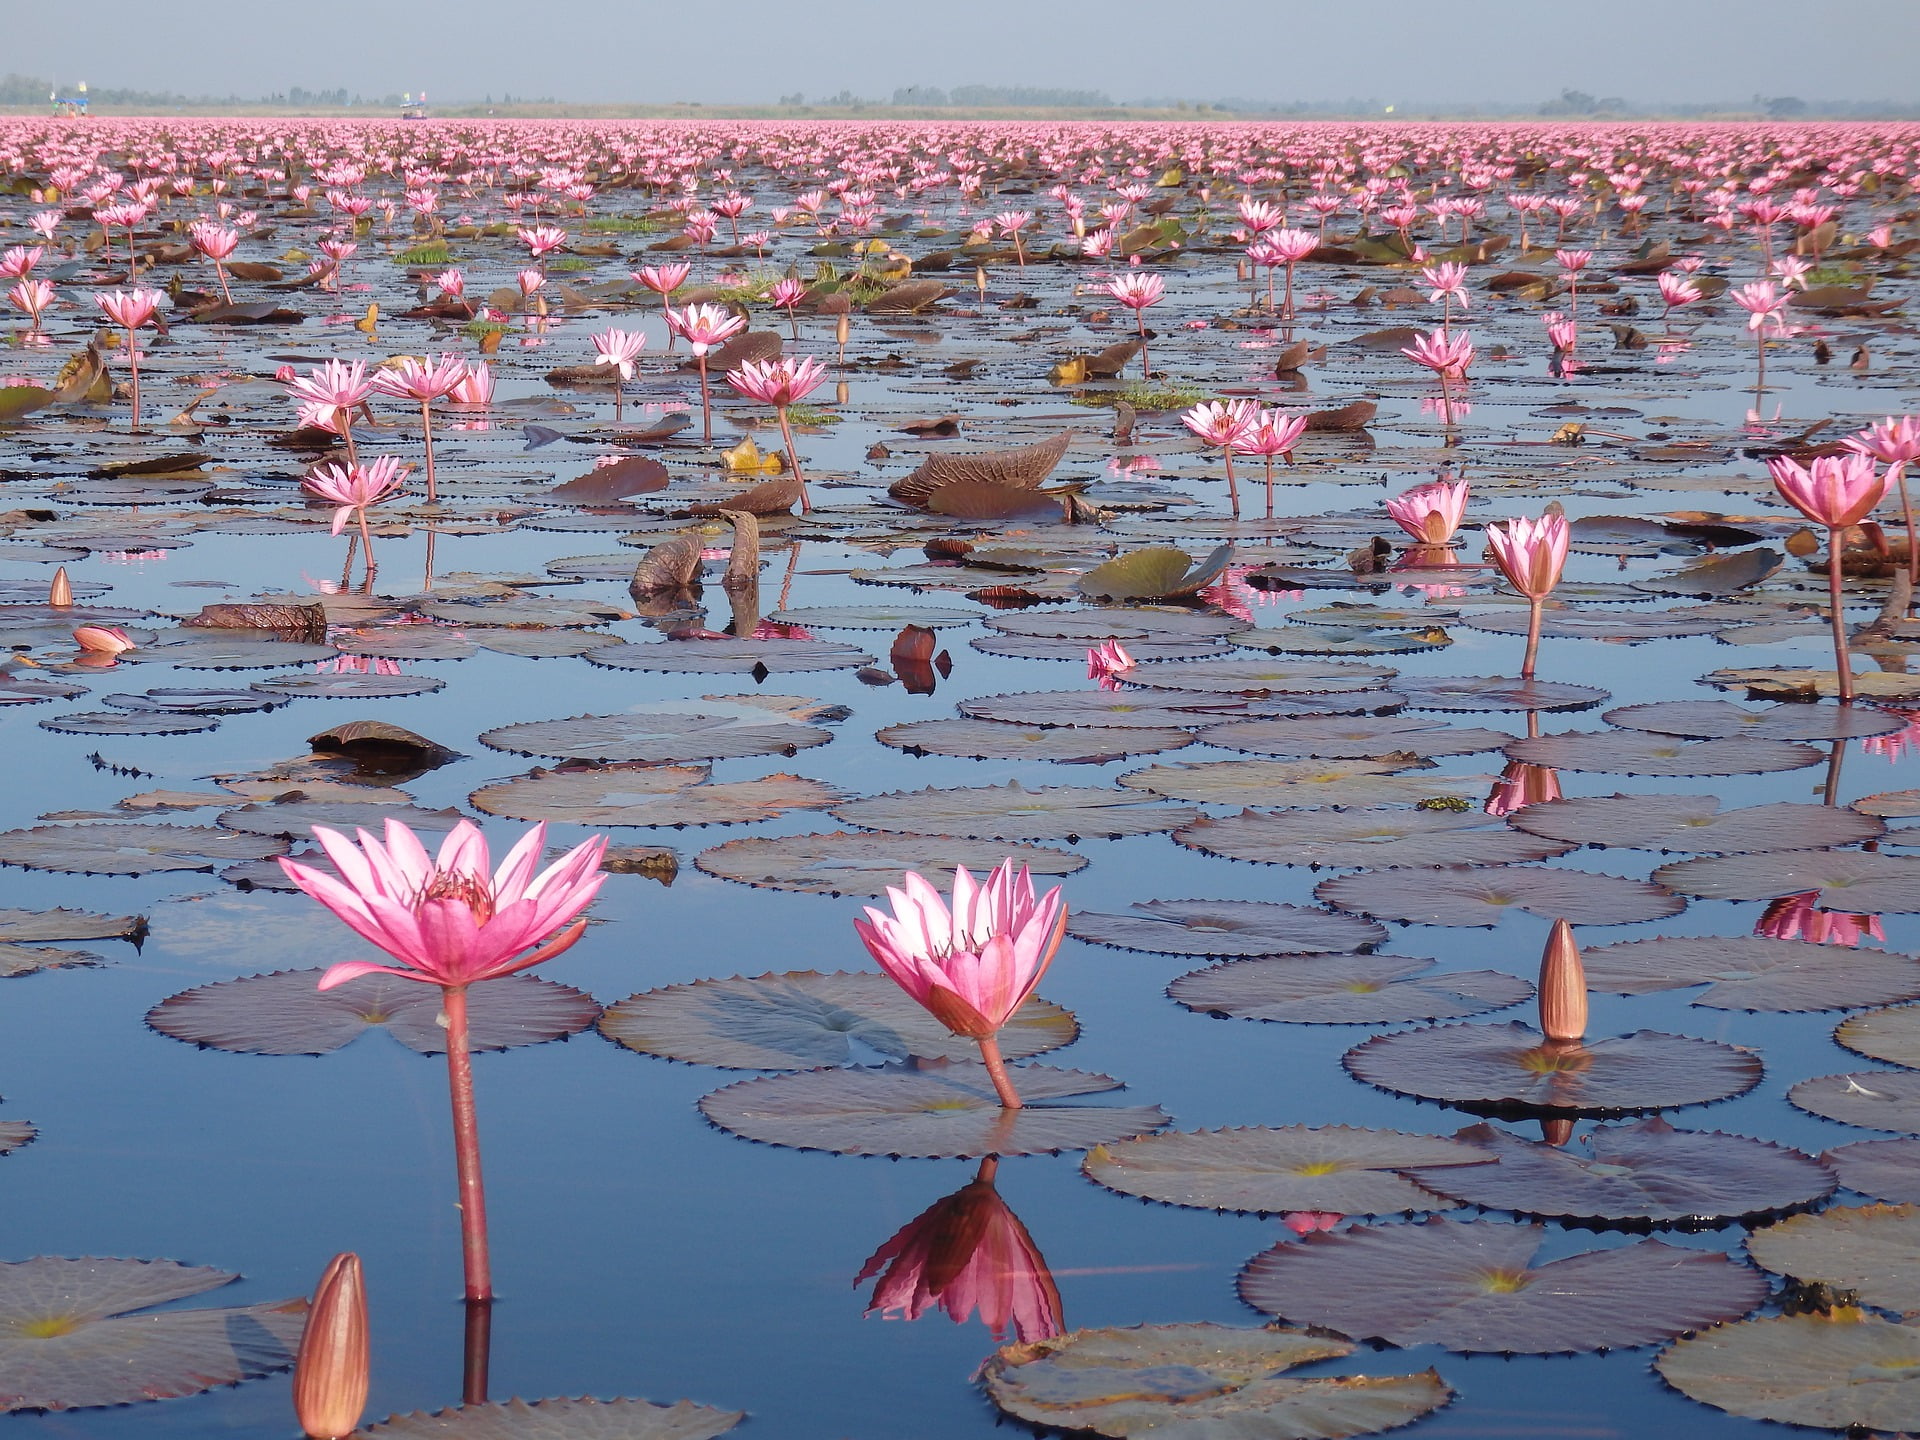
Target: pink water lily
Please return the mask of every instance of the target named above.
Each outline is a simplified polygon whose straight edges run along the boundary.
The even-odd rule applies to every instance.
[[[1458,529],[1463,517],[1469,493],[1469,482],[1436,480],[1418,485],[1385,502],[1388,514],[1402,530],[1420,544],[1435,546],[1446,544]]]
[[[1488,556],[1514,588],[1529,602],[1529,625],[1521,674],[1524,681],[1533,679],[1541,628],[1544,602],[1558,583],[1569,551],[1570,527],[1559,505],[1553,504],[1537,521],[1519,518],[1486,526]]]
[[[1805,467],[1787,455],[1768,459],[1768,469],[1778,494],[1806,518],[1828,529],[1827,567],[1830,619],[1835,655],[1838,697],[1843,704],[1852,702],[1854,692],[1842,603],[1842,532],[1867,518],[1884,498],[1889,474],[1878,472],[1873,453],[1850,452],[1839,455],[1818,457]]]

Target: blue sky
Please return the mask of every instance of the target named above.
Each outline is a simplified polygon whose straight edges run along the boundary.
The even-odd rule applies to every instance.
[[[241,95],[343,86],[368,95],[423,89],[448,101],[510,92],[590,102],[765,101],[783,93],[889,95],[897,85],[1009,84],[1104,90],[1118,99],[1143,96],[1206,98],[1538,101],[1569,87],[1640,102],[1745,100],[1758,93],[1824,99],[1920,99],[1920,0],[1610,0],[1587,4],[1443,4],[1433,0],[1106,0],[1102,3],[928,5],[919,0],[846,0],[802,7],[774,0],[724,0],[668,5],[655,0],[576,0],[536,6],[521,0],[462,0],[458,5],[336,0],[313,6],[279,0],[243,7],[226,0],[91,0],[83,7],[6,0],[4,69],[102,85]]]

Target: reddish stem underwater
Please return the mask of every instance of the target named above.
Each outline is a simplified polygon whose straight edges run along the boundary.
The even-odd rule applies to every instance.
[[[443,986],[443,1004],[447,1022],[447,1060],[456,1158],[466,1300],[489,1301],[493,1298],[485,1202],[471,1064],[466,986]]]

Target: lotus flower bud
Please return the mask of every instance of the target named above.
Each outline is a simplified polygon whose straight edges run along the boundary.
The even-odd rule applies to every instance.
[[[1557,1148],[1566,1146],[1574,1137],[1575,1121],[1568,1117],[1541,1118],[1540,1124],[1544,1143]]]
[[[56,571],[50,586],[47,604],[58,607],[69,607],[73,605],[74,599],[69,576],[65,566],[60,566]]]
[[[1557,919],[1544,950],[1538,985],[1538,1003],[1541,1032],[1551,1041],[1578,1041],[1584,1036],[1588,1018],[1587,986],[1581,957],[1570,926],[1564,919]]]
[[[310,1440],[343,1440],[355,1431],[364,1411],[369,1388],[370,1350],[366,1304],[359,1256],[350,1252],[336,1255],[323,1273],[313,1297],[295,1365],[292,1397],[299,1425]]]
[[[92,625],[82,625],[73,632],[73,637],[82,650],[99,654],[114,655],[135,648],[135,644],[125,631],[117,627]]]

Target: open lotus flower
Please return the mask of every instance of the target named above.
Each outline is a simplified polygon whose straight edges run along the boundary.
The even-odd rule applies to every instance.
[[[887,887],[893,914],[865,906],[865,918],[854,920],[856,932],[882,970],[953,1033],[975,1039],[1004,1106],[1011,1109],[1021,1106],[999,1054],[996,1033],[1029,997],[1057,951],[1064,934],[1067,911],[1059,886],[1036,899],[1030,872],[1008,858],[981,884],[964,867],[955,871],[952,907],[919,872],[906,872],[903,888]]]
[[[1842,602],[1841,532],[1867,518],[1885,496],[1889,477],[1877,470],[1874,454],[1851,451],[1845,454],[1818,457],[1807,467],[1784,455],[1768,460],[1769,473],[1779,495],[1808,519],[1828,529],[1828,570],[1830,620],[1835,654],[1838,696],[1843,705],[1853,700],[1852,674]]]
[[[977,1314],[998,1343],[1029,1342],[1058,1335],[1065,1331],[1060,1297],[1048,1268],[1024,1225],[999,1196],[985,1172],[962,1189],[938,1201],[896,1233],[867,1260],[854,1284],[879,1275],[867,1313],[881,1312],[889,1319],[917,1320],[936,1305],[958,1324]]]
[[[1420,544],[1431,546],[1445,545],[1457,530],[1462,520],[1469,493],[1467,481],[1432,481],[1417,486],[1385,501],[1388,514],[1402,530]]]
[[[1110,639],[1099,646],[1088,649],[1088,678],[1096,680],[1104,691],[1120,689],[1115,677],[1133,668],[1137,663],[1118,641]]]

